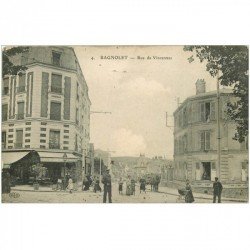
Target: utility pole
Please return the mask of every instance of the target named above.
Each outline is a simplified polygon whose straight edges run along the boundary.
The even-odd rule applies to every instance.
[[[220,96],[219,79],[219,71],[218,69],[217,78],[217,141],[218,145],[217,146],[218,164],[218,177],[220,180],[221,176],[221,147],[220,142],[221,138],[220,127]]]

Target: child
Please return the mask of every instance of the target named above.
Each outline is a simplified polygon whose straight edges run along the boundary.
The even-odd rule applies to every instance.
[[[73,181],[71,177],[70,176],[68,183],[68,187],[67,188],[70,192],[71,193],[72,193],[74,186],[73,185]]]

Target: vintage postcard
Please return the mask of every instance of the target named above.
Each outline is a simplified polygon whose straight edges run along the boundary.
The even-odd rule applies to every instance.
[[[122,46],[2,46],[2,88],[1,161],[2,203],[248,203],[248,71],[248,46]]]

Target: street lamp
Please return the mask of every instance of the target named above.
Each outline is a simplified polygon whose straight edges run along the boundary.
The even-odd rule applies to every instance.
[[[65,152],[63,156],[64,168],[64,184],[63,187],[65,191],[66,188],[66,167],[67,155]]]

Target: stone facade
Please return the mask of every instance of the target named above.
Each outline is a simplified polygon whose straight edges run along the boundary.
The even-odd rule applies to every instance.
[[[28,69],[21,74],[14,76],[5,76],[3,81],[4,83],[4,89],[2,97],[2,106],[7,112],[7,116],[2,121],[2,135],[6,139],[2,141],[2,151],[35,150],[40,152],[71,153],[75,155],[79,158],[79,162],[74,165],[80,168],[84,168],[85,158],[89,151],[90,127],[90,107],[91,103],[88,94],[88,88],[73,48],[60,46],[37,46],[35,47],[29,47],[28,51],[17,55],[12,58],[12,63],[20,65],[25,65]],[[81,179],[78,168],[78,179]]]
[[[188,97],[177,109],[174,113],[174,179],[177,181],[184,181],[188,179],[196,186],[200,188],[209,186],[211,187],[215,177],[219,177],[222,183],[227,184],[241,184],[241,188],[248,188],[248,141],[241,143],[233,139],[236,129],[235,123],[228,118],[226,113],[227,103],[235,100],[232,91],[228,89],[220,89],[219,109],[218,107],[217,91],[205,92],[204,81],[197,81],[196,86],[198,89],[195,96]],[[219,110],[220,138],[220,146],[221,152],[220,167],[218,164],[218,126],[217,122],[218,116],[218,110]],[[202,88],[198,85],[202,83]]]

